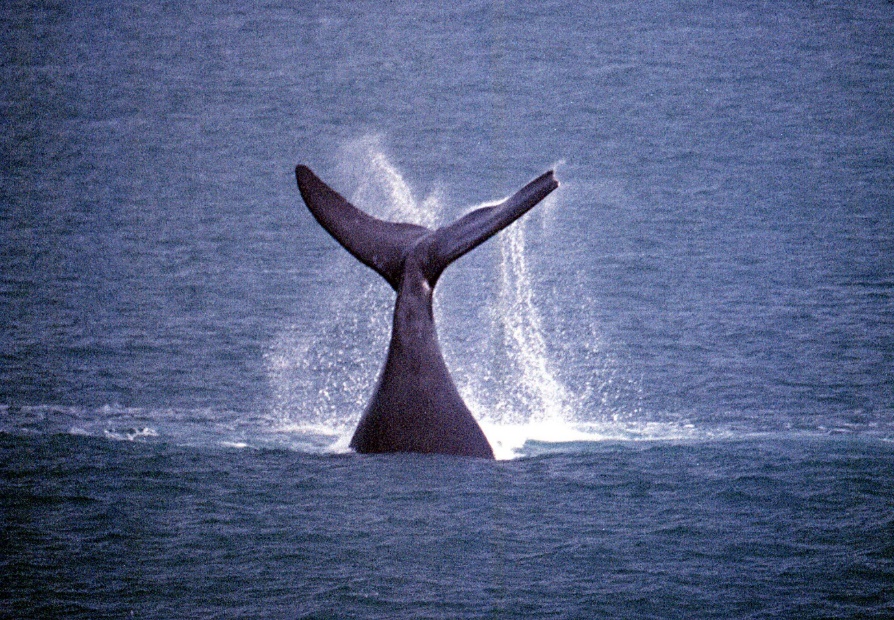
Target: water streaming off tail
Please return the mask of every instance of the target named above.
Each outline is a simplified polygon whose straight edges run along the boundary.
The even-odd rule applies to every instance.
[[[485,356],[490,371],[477,376],[461,387],[464,397],[481,422],[498,456],[508,456],[528,439],[569,439],[567,431],[574,415],[569,391],[558,377],[545,340],[525,251],[526,220],[521,220],[502,232],[499,237],[499,286],[489,312],[490,349]]]
[[[378,136],[368,136],[349,142],[340,152],[336,178],[350,191],[349,198],[353,203],[372,215],[385,220],[418,224],[433,229],[438,227],[442,204],[440,193],[437,189],[420,200],[416,196],[397,168],[388,158]]]

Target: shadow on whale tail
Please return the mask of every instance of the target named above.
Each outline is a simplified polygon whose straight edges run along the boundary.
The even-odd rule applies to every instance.
[[[359,210],[318,178],[308,167],[298,165],[295,175],[302,197],[318,223],[355,257],[385,278],[397,293],[389,352],[375,391],[358,425],[350,444],[352,448],[362,453],[407,452],[437,453],[494,459],[493,452],[486,438],[456,389],[439,349],[432,309],[432,293],[439,276],[449,264],[485,241],[523,215],[558,186],[552,171],[545,173],[499,204],[474,210],[451,224],[433,231],[423,226],[379,220]]]
[[[410,249],[426,237],[428,253],[425,265],[425,275],[432,287],[449,264],[481,244],[526,213],[558,186],[552,171],[548,171],[499,204],[478,209],[435,231],[419,225],[384,221],[371,216],[360,210],[323,182],[307,166],[299,165],[296,169],[296,178],[301,195],[317,222],[350,253],[361,262],[379,273],[395,290],[399,290],[401,274],[405,258]]]

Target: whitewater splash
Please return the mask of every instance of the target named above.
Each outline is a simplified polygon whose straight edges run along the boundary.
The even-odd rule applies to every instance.
[[[534,278],[526,256],[526,233],[529,221],[540,216],[536,210],[498,235],[499,265],[482,268],[482,279],[500,282],[496,293],[487,293],[491,285],[470,287],[465,282],[478,282],[481,278],[462,278],[461,267],[454,267],[439,285],[435,306],[444,355],[461,395],[481,425],[498,458],[513,458],[529,440],[557,442],[578,441],[593,437],[593,415],[602,415],[605,403],[593,403],[593,392],[607,390],[597,365],[591,375],[601,387],[594,391],[593,382],[569,388],[557,370],[557,362],[544,334],[543,321],[536,299]],[[386,353],[394,292],[334,245],[323,261],[318,307],[306,324],[284,325],[266,357],[272,397],[272,421],[282,432],[331,437],[330,450],[344,451],[372,391]],[[409,222],[435,228],[455,214],[444,213],[442,194],[436,190],[420,200],[385,154],[380,139],[368,137],[349,143],[340,154],[335,186],[350,189],[349,200],[380,219]],[[468,317],[470,304],[491,310]],[[542,212],[552,212],[556,197],[548,197]],[[594,333],[589,351],[600,349]],[[487,337],[469,338],[469,332]],[[480,252],[483,258],[494,253]]]

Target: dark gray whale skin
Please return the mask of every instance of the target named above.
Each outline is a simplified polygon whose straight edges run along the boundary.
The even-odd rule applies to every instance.
[[[558,186],[552,171],[541,175],[502,203],[478,209],[435,231],[416,225],[383,221],[362,212],[323,182],[307,166],[299,165],[296,169],[296,178],[302,198],[318,223],[355,257],[384,277],[397,293],[390,344],[386,361],[373,395],[349,444],[358,453],[412,452],[443,454],[494,459],[493,452],[484,434],[460,396],[451,378],[439,348],[432,310],[433,290],[441,273],[450,263],[479,245],[526,213]]]

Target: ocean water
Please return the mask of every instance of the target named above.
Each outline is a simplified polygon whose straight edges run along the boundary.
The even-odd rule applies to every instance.
[[[894,605],[894,3],[859,2],[516,3],[225,3],[4,3],[0,13],[0,613],[5,617],[480,618],[762,618],[891,617]],[[441,345],[455,381],[496,451],[497,462],[414,455],[358,456],[346,447],[385,357],[394,295],[383,280],[351,258],[316,224],[298,197],[293,170],[301,162],[374,216],[438,227],[554,168],[562,186],[530,214],[450,267],[437,285],[435,311]]]

